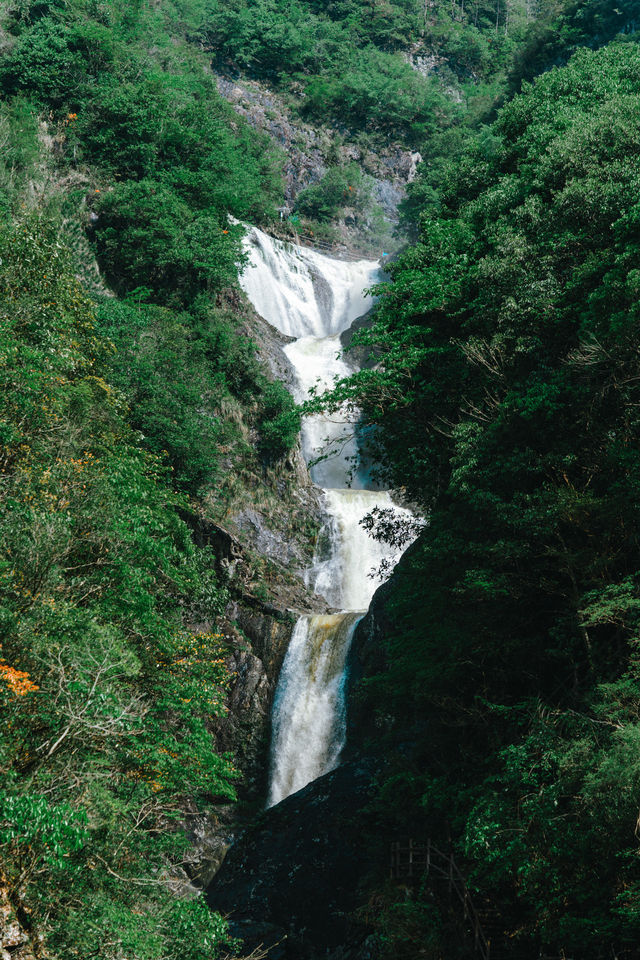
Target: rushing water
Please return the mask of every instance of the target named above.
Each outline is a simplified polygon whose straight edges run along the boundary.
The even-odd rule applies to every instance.
[[[287,336],[299,338],[311,336],[322,338],[337,334],[348,328],[353,320],[365,313],[371,305],[364,292],[378,277],[378,263],[370,261],[344,262],[330,258],[308,248],[277,241],[256,228],[251,228],[248,240],[250,261],[241,278],[242,287],[261,316]]]
[[[352,634],[361,614],[356,613],[304,616],[297,621],[280,677],[273,714],[272,759],[268,804],[272,805],[303,787],[312,780],[335,767],[344,742],[345,714],[345,664]]]
[[[371,489],[365,471],[354,469],[355,445],[352,424],[338,414],[304,419],[302,445],[314,482],[324,490],[326,522],[319,536],[314,564],[307,574],[308,584],[341,613],[301,617],[297,622],[277,686],[273,712],[269,806],[276,803],[336,766],[346,734],[345,701],[345,665],[353,632],[380,581],[376,573],[383,560],[392,560],[393,551],[367,534],[360,522],[374,507],[397,510],[387,492]],[[321,392],[354,370],[341,354],[339,335],[371,306],[364,291],[378,280],[379,266],[373,261],[342,262],[308,249],[278,241],[251,227],[246,240],[250,263],[240,282],[257,311],[282,333],[297,338],[284,349],[297,374],[297,400],[305,399],[312,387]],[[325,451],[329,455],[318,463],[312,462]]]

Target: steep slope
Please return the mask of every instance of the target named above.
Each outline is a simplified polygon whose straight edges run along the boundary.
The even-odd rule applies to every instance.
[[[189,0],[154,3],[19,0],[0,9],[0,117],[2,392],[0,515],[3,527],[0,694],[3,728],[0,755],[7,777],[0,794],[0,847],[4,890],[38,950],[65,957],[204,960],[237,952],[224,920],[196,894],[219,865],[231,836],[264,800],[271,702],[296,617],[318,607],[299,574],[311,561],[322,516],[297,446],[301,415],[284,384],[292,383],[284,341],[249,308],[237,285],[245,220],[332,250],[389,253],[403,241],[392,235],[398,205],[420,154],[427,159],[412,196],[413,209],[449,202],[438,184],[450,154],[469,140],[481,145],[464,170],[463,189],[476,191],[499,134],[485,132],[481,122],[503,91],[511,56],[534,11],[526,1],[465,4],[346,0],[341,3]],[[404,830],[408,814],[385,801],[372,813],[379,838],[359,856],[353,890],[325,889],[322,911],[364,910],[324,941],[321,921],[305,949],[341,948],[343,934],[359,951],[372,931],[371,948],[410,952],[436,915],[422,899],[409,897],[408,919],[399,918],[395,888],[375,906],[390,836]],[[302,818],[323,808],[316,798],[336,789],[335,843],[358,855],[353,823],[343,831],[338,810],[361,771],[351,766],[286,808]],[[421,475],[434,475],[415,445],[424,417],[420,407],[409,458],[385,419],[388,462],[422,503]],[[406,730],[398,700],[411,712],[414,697],[390,669],[378,687],[393,716],[378,718],[378,729]],[[605,620],[632,606],[623,579],[592,613]],[[424,783],[411,769],[408,807],[419,821]],[[314,826],[295,853],[301,866],[317,836]],[[368,798],[375,762],[358,788],[357,808]],[[410,336],[397,344],[409,364],[417,358]],[[403,381],[391,400],[419,401]],[[402,670],[424,676],[422,656]],[[372,344],[378,356],[390,345],[384,336]],[[410,576],[412,604],[423,582]],[[229,863],[244,862],[240,845]],[[412,744],[424,741],[409,725]],[[326,859],[339,871],[345,860]]]
[[[443,852],[452,848],[475,893],[473,899],[501,955],[635,956],[637,863],[636,804],[638,769],[631,743],[637,738],[638,482],[637,230],[639,53],[637,44],[620,41],[597,52],[579,51],[564,68],[549,71],[501,110],[492,129],[492,150],[472,149],[455,163],[442,194],[440,216],[423,220],[420,241],[395,262],[373,326],[361,339],[377,351],[378,365],[341,384],[332,402],[358,404],[377,433],[380,459],[429,517],[429,524],[379,594],[355,638],[360,675],[355,731],[387,765],[377,800],[369,809],[383,837],[430,842]],[[445,910],[434,914],[433,884],[427,876],[409,892],[387,890],[378,925],[393,957],[408,949],[401,913],[424,932],[440,924],[447,945]]]
[[[279,197],[278,157],[226,109],[197,56],[169,36],[154,13],[112,3],[91,13],[81,5],[35,4],[3,5],[0,125],[2,137],[2,398],[1,458],[2,590],[0,686],[2,781],[0,831],[3,889],[38,949],[60,956],[202,957],[233,949],[223,920],[197,900],[175,899],[211,870],[238,815],[230,812],[236,792],[249,804],[264,793],[270,702],[293,623],[286,608],[307,608],[308,594],[296,573],[311,557],[318,510],[296,450],[299,418],[290,395],[271,370],[288,366],[280,346],[234,288],[241,255],[240,230],[229,227],[228,214],[257,215]],[[277,547],[270,552],[239,519],[250,497],[255,519]]]

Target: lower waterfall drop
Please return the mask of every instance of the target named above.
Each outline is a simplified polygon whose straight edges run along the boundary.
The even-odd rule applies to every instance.
[[[346,729],[345,698],[345,663],[354,628],[361,617],[361,613],[340,613],[327,615],[303,616],[297,622],[280,676],[273,711],[270,783],[267,806],[272,806],[336,766],[345,741]]]
[[[362,526],[362,521],[375,507],[407,516],[408,512],[394,505],[388,492],[369,488],[367,473],[353,467],[357,451],[352,424],[337,414],[330,419],[320,416],[308,418],[302,426],[302,448],[313,480],[323,491],[327,519],[320,534],[315,562],[307,574],[308,585],[340,612],[299,617],[280,673],[273,707],[270,780],[267,806],[272,806],[337,766],[346,736],[346,662],[353,633],[381,580],[378,570],[383,566],[388,571],[397,558],[395,550],[373,539]],[[331,387],[335,379],[347,376],[354,370],[342,356],[339,335],[368,309],[365,292],[379,277],[378,263],[364,260],[353,263],[332,259],[310,249],[273,239],[256,228],[250,228],[245,242],[250,264],[240,282],[256,310],[280,332],[297,338],[284,349],[297,374],[297,401],[305,400],[313,386],[319,392]]]

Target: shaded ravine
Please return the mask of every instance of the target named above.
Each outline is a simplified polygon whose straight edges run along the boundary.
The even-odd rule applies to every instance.
[[[313,481],[324,491],[325,523],[319,537],[314,565],[307,571],[307,584],[339,612],[329,615],[305,615],[298,619],[280,675],[273,707],[268,806],[272,806],[337,766],[346,736],[345,675],[348,652],[353,632],[381,581],[379,569],[384,561],[387,574],[395,559],[393,550],[371,538],[360,522],[375,508],[407,513],[394,505],[388,492],[375,489],[365,469],[357,463],[353,424],[336,414],[331,419],[321,416],[306,418],[302,430],[302,448]],[[283,334],[297,338],[284,349],[297,375],[296,400],[303,401],[313,387],[320,393],[354,369],[341,354],[340,335],[372,305],[365,292],[380,276],[376,261],[347,262],[335,260],[310,249],[273,239],[256,228],[250,228],[245,243],[250,262],[240,282],[257,312]]]

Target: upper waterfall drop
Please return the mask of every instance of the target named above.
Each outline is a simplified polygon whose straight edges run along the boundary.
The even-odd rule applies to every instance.
[[[331,258],[311,249],[275,239],[255,227],[249,227],[245,240],[245,249],[249,256],[249,263],[240,277],[240,284],[258,313],[284,335],[296,338],[311,336],[321,338],[341,333],[370,308],[372,301],[366,297],[365,291],[377,282],[381,274],[378,262],[364,259],[356,262],[347,262]]]

